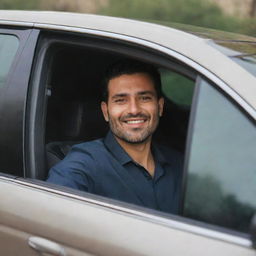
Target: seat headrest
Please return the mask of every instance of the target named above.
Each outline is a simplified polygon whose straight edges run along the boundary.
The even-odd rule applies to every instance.
[[[82,102],[76,101],[72,101],[74,102],[67,102],[63,103],[60,122],[60,131],[61,135],[67,139],[76,139],[80,137],[81,135],[82,124],[84,112],[84,107]]]
[[[84,140],[84,141],[96,139],[102,137],[107,133],[108,127],[101,112],[100,103],[94,99],[88,99],[84,102],[80,101],[56,101],[52,102],[51,111],[47,117],[48,122],[47,129],[49,141],[64,141],[68,140],[73,141],[79,141]]]

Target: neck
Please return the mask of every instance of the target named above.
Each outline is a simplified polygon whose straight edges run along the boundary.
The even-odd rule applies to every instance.
[[[134,144],[126,142],[116,137],[115,137],[118,142],[122,147],[128,154],[133,160],[145,168],[150,174],[152,176],[154,175],[155,165],[153,157],[151,150],[151,137],[146,141],[142,143]]]

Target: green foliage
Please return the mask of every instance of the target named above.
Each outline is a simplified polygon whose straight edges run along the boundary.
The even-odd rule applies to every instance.
[[[194,81],[191,80],[177,73],[169,71],[170,70],[161,69],[160,72],[161,74],[162,90],[165,96],[172,101],[180,105],[189,106],[191,105],[192,101],[193,94],[194,88]]]
[[[121,0],[109,0],[109,5],[99,11],[101,14],[138,19],[155,20],[171,22],[175,22],[194,25],[206,27],[228,31],[244,33],[255,35],[256,27],[256,22],[251,19],[244,21],[232,16],[228,16],[223,13],[219,7],[214,4],[204,0]]]
[[[40,1],[41,0],[0,0],[0,9],[19,9],[23,10],[30,9],[39,9]]]
[[[256,18],[247,18],[249,19],[245,19],[241,21],[240,31],[238,32],[250,35],[256,37]]]

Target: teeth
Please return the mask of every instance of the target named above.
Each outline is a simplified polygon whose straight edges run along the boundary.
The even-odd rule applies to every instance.
[[[145,121],[143,120],[130,120],[132,121],[127,121],[128,124],[135,124],[142,123]]]

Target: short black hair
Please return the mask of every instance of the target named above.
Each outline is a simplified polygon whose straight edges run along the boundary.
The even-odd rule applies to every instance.
[[[157,68],[150,64],[135,60],[127,59],[121,59],[111,64],[107,69],[104,77],[102,87],[103,85],[102,92],[102,100],[106,102],[107,102],[108,98],[108,85],[110,80],[114,78],[118,77],[122,75],[126,75],[138,73],[144,73],[148,75],[152,79],[156,93],[158,98],[162,98],[161,80],[160,75],[157,69]]]

